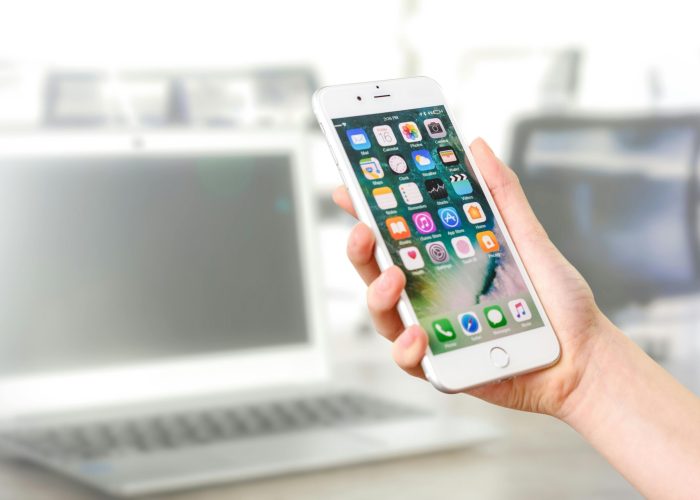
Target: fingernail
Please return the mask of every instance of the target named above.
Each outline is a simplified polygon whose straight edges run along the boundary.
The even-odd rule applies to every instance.
[[[400,336],[398,340],[399,344],[402,348],[406,349],[412,345],[416,339],[416,334],[415,330],[411,329],[406,331]]]
[[[393,284],[393,279],[388,272],[384,272],[380,277],[377,284],[378,289],[385,291],[391,288]]]

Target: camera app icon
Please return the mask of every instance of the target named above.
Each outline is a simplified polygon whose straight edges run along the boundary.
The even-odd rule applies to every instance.
[[[429,136],[434,139],[446,137],[447,133],[443,124],[439,118],[430,118],[432,119],[427,119],[423,122]]]

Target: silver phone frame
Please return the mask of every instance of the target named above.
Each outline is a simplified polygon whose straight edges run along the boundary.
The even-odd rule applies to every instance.
[[[421,364],[428,379],[439,391],[453,393],[526,373],[553,365],[560,359],[561,349],[548,317],[485,181],[469,148],[465,146],[465,152],[511,252],[544,323],[542,327],[436,355],[428,348]],[[408,78],[325,87],[316,91],[312,99],[313,109],[329,146],[341,176],[348,190],[359,219],[370,227],[376,236],[375,256],[381,271],[394,264],[347,156],[333,124],[335,119],[443,105],[450,117],[454,116],[446,102],[439,84],[428,77]],[[396,308],[405,326],[420,323],[404,290]],[[495,366],[491,359],[491,350],[497,346],[509,353],[509,364],[504,367]],[[456,124],[452,118],[459,139],[466,145]]]

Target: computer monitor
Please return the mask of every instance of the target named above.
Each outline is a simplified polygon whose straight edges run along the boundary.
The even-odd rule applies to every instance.
[[[302,150],[304,141],[295,134],[181,134],[150,135],[136,148],[129,137],[63,135],[3,141],[0,156],[0,310],[0,407],[41,394],[39,404],[57,395],[47,389],[64,379],[63,394],[79,403],[93,399],[152,397],[188,390],[246,387],[269,380],[280,382],[308,376],[318,362],[318,309],[311,281],[314,261],[310,196]]]
[[[533,209],[556,245],[589,282],[601,307],[610,314],[633,303],[644,304],[658,297],[692,292],[698,289],[700,270],[698,244],[697,207],[697,164],[700,139],[700,116],[609,118],[549,116],[523,120],[516,126],[510,163],[519,176]]]

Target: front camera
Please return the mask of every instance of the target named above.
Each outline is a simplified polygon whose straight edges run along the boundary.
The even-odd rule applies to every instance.
[[[357,100],[360,101],[362,100],[362,97],[361,96],[357,96]]]

